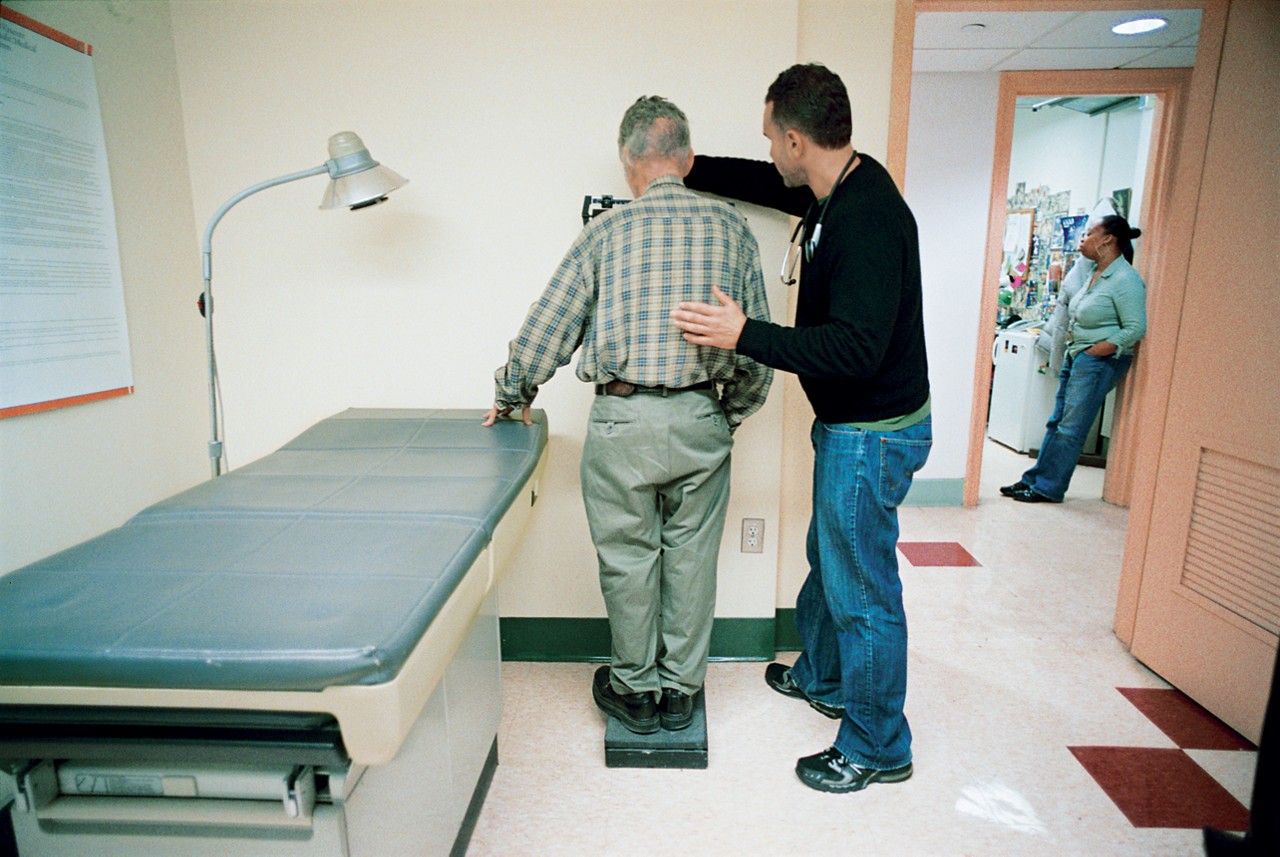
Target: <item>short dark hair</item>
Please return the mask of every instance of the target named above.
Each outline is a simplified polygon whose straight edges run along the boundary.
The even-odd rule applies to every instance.
[[[781,72],[768,89],[765,101],[772,104],[772,121],[783,130],[795,129],[803,133],[824,149],[838,149],[850,143],[852,130],[851,109],[846,87],[838,76],[819,63],[795,65]]]
[[[1098,225],[1104,233],[1112,235],[1116,238],[1118,248],[1128,263],[1132,263],[1134,256],[1132,240],[1140,237],[1142,233],[1140,229],[1131,227],[1125,218],[1116,214],[1104,216]]]

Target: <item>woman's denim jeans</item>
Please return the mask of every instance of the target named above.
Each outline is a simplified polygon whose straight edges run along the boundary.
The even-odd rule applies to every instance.
[[[1022,480],[1036,493],[1058,502],[1063,500],[1090,429],[1107,395],[1126,374],[1132,361],[1132,356],[1097,357],[1083,352],[1063,363],[1054,411],[1048,422],[1045,436],[1040,447],[1036,464],[1022,475]]]
[[[882,769],[900,767],[911,760],[911,734],[903,710],[906,692],[907,632],[896,553],[898,534],[897,507],[906,496],[914,474],[926,462],[932,442],[931,420],[894,432],[867,431],[846,425],[815,422],[811,434],[815,450],[813,512],[806,546],[810,572],[796,600],[796,625],[804,648],[791,673],[793,681],[810,697],[845,710],[834,747],[860,766]]]

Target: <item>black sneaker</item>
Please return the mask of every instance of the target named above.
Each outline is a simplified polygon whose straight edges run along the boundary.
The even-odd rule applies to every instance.
[[[1031,488],[1026,488],[1013,492],[1010,496],[1016,501],[1028,503],[1061,503],[1062,501],[1053,499],[1037,492]]]
[[[825,716],[832,719],[841,719],[844,713],[843,708],[831,705],[811,698],[792,681],[791,674],[791,669],[784,664],[778,663],[771,663],[766,667],[765,678],[766,683],[772,688],[783,695],[804,700],[814,709]]]
[[[1004,497],[1012,497],[1018,492],[1030,489],[1030,485],[1020,480],[1012,485],[1003,486],[999,490]]]
[[[659,715],[662,729],[672,731],[677,731],[685,729],[692,723],[694,712],[694,696],[685,693],[673,688],[664,688],[658,704]]]
[[[913,770],[911,762],[899,768],[885,770],[861,767],[853,763],[839,751],[832,747],[821,753],[799,759],[796,766],[796,774],[805,785],[818,790],[835,793],[843,793],[861,790],[873,783],[898,783],[911,778]]]
[[[637,693],[621,694],[612,688],[610,677],[610,667],[606,665],[599,668],[594,675],[592,687],[593,698],[598,708],[608,715],[616,717],[629,730],[638,734],[651,734],[659,730],[660,720],[656,704],[651,693]]]

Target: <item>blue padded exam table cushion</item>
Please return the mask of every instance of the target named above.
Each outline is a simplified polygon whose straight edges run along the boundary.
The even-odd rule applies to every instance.
[[[546,416],[537,411],[533,428],[511,420],[484,429],[479,410],[350,410],[316,424],[280,450],[252,464],[149,507],[119,528],[0,578],[0,685],[315,691],[337,685],[369,685],[390,680],[493,536],[494,529],[532,474],[547,443]]]

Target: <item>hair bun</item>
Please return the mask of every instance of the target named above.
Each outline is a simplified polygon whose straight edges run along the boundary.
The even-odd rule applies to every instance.
[[[1128,236],[1130,240],[1135,239],[1141,237],[1142,233],[1141,229],[1134,227],[1130,227],[1129,230],[1129,236]]]

